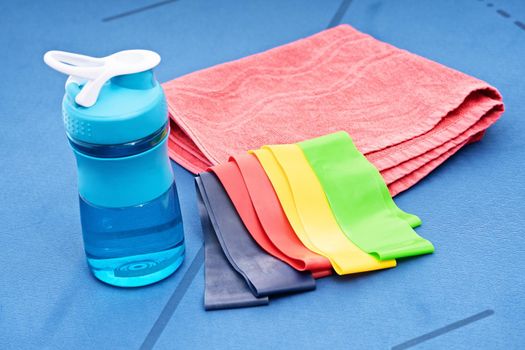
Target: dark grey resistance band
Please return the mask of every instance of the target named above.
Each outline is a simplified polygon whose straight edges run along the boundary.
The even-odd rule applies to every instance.
[[[197,203],[204,236],[205,246],[205,287],[204,304],[206,310],[212,310],[265,305],[269,303],[268,297],[264,297],[258,298],[253,295],[240,274],[233,269],[223,253],[215,234],[207,211],[203,202],[201,193],[203,190],[200,178],[195,178],[197,189]]]
[[[233,268],[242,275],[253,294],[258,297],[286,293],[307,291],[315,289],[315,282],[310,273],[304,273],[297,271],[285,263],[269,255],[260,248],[246,229],[222,185],[214,174],[206,172],[200,174],[201,184],[204,191],[200,192],[222,250]]]

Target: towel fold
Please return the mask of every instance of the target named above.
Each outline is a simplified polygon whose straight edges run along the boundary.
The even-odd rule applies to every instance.
[[[379,169],[393,195],[412,186],[467,143],[480,140],[485,130],[499,118],[504,109],[501,97],[497,90],[484,82],[421,57],[379,41],[346,25],[342,25],[301,40],[258,54],[190,74],[164,84],[172,124],[169,142],[170,156],[182,166],[195,173],[228,160],[229,155],[235,154],[267,144],[280,144],[293,143],[341,130],[347,131],[360,151]]]

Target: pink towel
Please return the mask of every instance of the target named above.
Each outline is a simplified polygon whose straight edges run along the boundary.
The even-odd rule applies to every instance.
[[[228,156],[267,144],[293,143],[341,130],[347,131],[357,146],[381,172],[393,195],[412,186],[467,143],[480,140],[485,130],[499,118],[504,109],[501,97],[497,90],[482,81],[377,40],[346,25],[342,25],[301,40],[258,54],[190,74],[164,84],[172,125],[169,142],[170,156],[177,162],[194,173],[228,160]]]

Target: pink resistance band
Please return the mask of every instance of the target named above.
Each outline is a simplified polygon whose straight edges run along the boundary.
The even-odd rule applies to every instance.
[[[231,157],[230,160],[236,163],[239,168],[244,180],[252,204],[260,222],[267,236],[270,240],[279,250],[290,258],[300,261],[305,265],[305,269],[311,271],[314,278],[319,278],[331,275],[333,271],[331,263],[327,258],[309,250],[301,243],[287,219],[271,183],[264,170],[255,156],[251,154],[244,154],[235,157]]]
[[[305,261],[293,258],[285,254],[278,248],[274,244],[269,238],[261,224],[254,207],[251,202],[249,193],[239,168],[235,162],[226,162],[210,168],[217,176],[222,184],[243,222],[250,234],[257,243],[263,249],[269,254],[282,261],[288,264],[297,270],[302,271],[308,270]],[[314,275],[313,270],[311,276],[318,277]]]

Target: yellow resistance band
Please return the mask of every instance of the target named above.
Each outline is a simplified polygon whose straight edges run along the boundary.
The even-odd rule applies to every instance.
[[[326,254],[322,253],[310,240],[301,221],[299,214],[295,205],[293,196],[287,180],[279,165],[269,150],[265,149],[254,150],[249,152],[255,154],[257,158],[263,167],[277,195],[287,218],[296,235],[306,248],[316,253],[329,258]]]
[[[296,144],[286,145],[265,146],[261,149],[253,152],[262,164],[281,202],[282,207],[298,237],[305,246],[315,252],[326,257],[330,260],[335,271],[340,275],[388,268],[396,266],[396,260],[389,260],[381,261],[361,250],[346,237],[338,225],[322,188],[319,182],[300,148]]]

